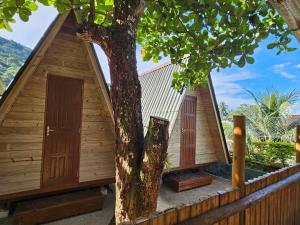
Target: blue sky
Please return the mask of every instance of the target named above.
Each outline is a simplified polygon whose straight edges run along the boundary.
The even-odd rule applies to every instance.
[[[263,91],[269,88],[275,88],[279,90],[283,93],[295,89],[300,91],[300,43],[294,38],[291,46],[299,48],[296,52],[283,53],[277,57],[276,50],[267,50],[266,46],[271,40],[267,40],[261,43],[254,56],[256,62],[252,65],[248,65],[241,69],[235,66],[231,68],[212,73],[213,82],[218,101],[223,101],[232,108],[238,107],[240,104],[253,102],[246,89],[256,92]],[[8,32],[0,29],[0,36],[20,43],[31,48],[33,48],[56,15],[56,10],[50,7],[41,7],[38,11],[34,12],[27,23],[22,22],[17,18],[17,23],[12,26],[14,32]],[[137,49],[138,71],[141,73],[168,60],[163,58],[157,65],[151,62],[143,62],[140,53],[140,46]],[[96,46],[97,53],[106,78],[109,82],[109,71],[106,58],[100,48]],[[300,101],[292,109],[292,114],[300,114]]]

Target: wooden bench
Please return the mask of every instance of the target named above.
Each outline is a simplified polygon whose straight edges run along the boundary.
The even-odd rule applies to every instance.
[[[165,183],[171,188],[177,192],[179,192],[191,189],[202,186],[211,184],[213,179],[210,175],[199,172],[186,172],[188,173],[174,174],[170,175],[165,179]]]
[[[13,218],[14,225],[33,225],[48,222],[55,220],[90,212],[102,209],[103,207],[103,197],[99,189],[80,191],[55,196],[39,198],[40,199],[29,200],[17,203]]]

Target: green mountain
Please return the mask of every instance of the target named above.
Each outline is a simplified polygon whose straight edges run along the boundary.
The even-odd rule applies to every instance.
[[[6,86],[7,86],[16,74],[25,61],[28,57],[31,51],[31,49],[13,41],[0,37],[0,77],[5,85]]]

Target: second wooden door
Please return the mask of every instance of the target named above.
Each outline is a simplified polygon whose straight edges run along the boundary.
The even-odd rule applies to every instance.
[[[196,114],[197,98],[193,96],[186,96],[181,109],[181,134],[180,155],[180,166],[185,166],[194,165],[195,163],[196,141]]]

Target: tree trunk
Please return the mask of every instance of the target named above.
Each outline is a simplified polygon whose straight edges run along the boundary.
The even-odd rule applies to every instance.
[[[147,135],[144,144],[143,126],[141,108],[141,89],[136,66],[136,50],[135,35],[129,30],[122,27],[115,27],[112,33],[110,45],[111,51],[111,55],[109,63],[111,73],[112,85],[111,96],[114,113],[116,141],[116,155],[115,159],[116,167],[116,205],[115,212],[116,224],[131,221],[140,216],[146,216],[155,211],[161,176],[165,161],[168,141],[168,121],[157,118],[151,118],[150,121]]]
[[[116,207],[115,209],[116,223],[125,222],[138,216],[138,212],[136,212],[137,205],[137,194],[139,186],[139,182],[137,178],[139,177],[140,168],[143,151],[144,140],[141,107],[141,89],[137,73],[135,51],[135,38],[130,35],[127,29],[115,28],[112,34],[110,46],[111,46],[111,55],[109,63],[111,75],[112,85],[111,96],[114,113],[116,141],[116,155],[115,159],[116,167]]]
[[[143,0],[114,0],[114,8],[113,21],[111,27],[103,27],[100,25],[88,23],[83,25],[78,31],[78,37],[85,41],[93,42],[100,45],[108,57],[112,84],[111,95],[111,99],[114,113],[116,144],[115,164],[116,168],[116,194],[115,221],[117,225],[132,221],[141,216],[146,216],[156,210],[157,198],[159,190],[161,177],[167,153],[168,141],[168,130],[169,122],[163,119],[151,117],[145,141],[144,139],[141,106],[141,88],[137,72],[136,49],[136,40],[137,26],[144,9],[144,4]]]

